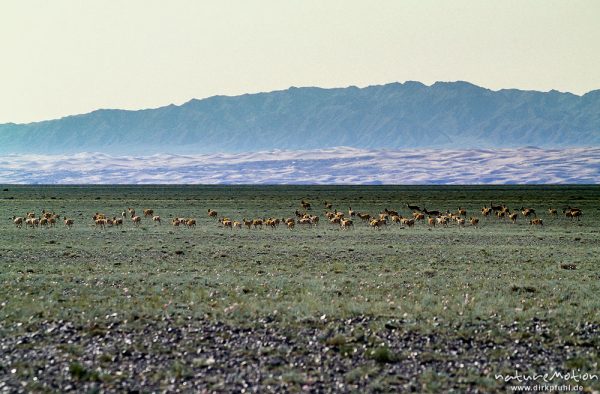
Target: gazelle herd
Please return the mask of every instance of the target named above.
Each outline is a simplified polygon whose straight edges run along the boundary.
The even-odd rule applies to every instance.
[[[404,227],[412,227],[421,221],[430,227],[447,227],[454,224],[460,227],[478,227],[483,219],[487,219],[493,216],[500,220],[505,220],[515,225],[521,216],[528,219],[531,226],[543,226],[543,219],[537,216],[536,209],[529,207],[522,207],[513,211],[506,204],[485,206],[481,210],[481,216],[476,215],[467,217],[467,210],[461,206],[454,212],[447,210],[443,213],[438,210],[429,210],[425,207],[421,208],[417,205],[405,204],[410,211],[410,215],[403,216],[397,211],[386,208],[377,214],[357,211],[349,206],[347,212],[334,209],[332,202],[324,201],[324,215],[326,222],[343,230],[354,229],[354,223],[357,218],[366,225],[374,229],[381,229],[391,224],[398,224]],[[240,222],[224,216],[218,219],[219,226],[230,229],[246,227],[251,230],[266,227],[276,228],[282,223],[289,229],[294,229],[297,225],[311,227],[319,225],[319,215],[307,213],[311,208],[311,204],[303,199],[300,204],[303,210],[302,212],[295,210],[294,217],[282,218],[257,218],[249,220],[245,218]],[[582,215],[582,209],[569,207],[563,208],[563,212],[567,218],[579,220]],[[556,217],[558,210],[554,208],[548,208],[548,214],[552,217]],[[208,209],[209,217],[218,218],[218,212]]]
[[[468,214],[467,209],[459,207],[454,211],[431,210],[412,204],[406,204],[409,213],[401,214],[400,210],[393,210],[386,208],[375,214],[363,211],[357,211],[350,206],[346,212],[333,208],[332,202],[324,201],[323,222],[343,230],[355,229],[355,222],[379,230],[393,224],[411,228],[420,223],[431,228],[455,226],[462,227],[477,227],[484,221],[495,219],[515,225],[520,220],[527,220],[531,226],[543,226],[544,222],[533,207],[523,207],[513,210],[504,204],[499,205],[491,204],[482,207],[479,214]],[[304,199],[300,202],[301,212],[297,208],[293,215],[286,218],[267,217],[233,220],[226,216],[219,217],[218,211],[207,209],[207,217],[216,221],[220,227],[232,229],[246,229],[276,228],[282,225],[291,230],[300,227],[314,227],[320,224],[320,216],[313,212],[311,203]],[[91,216],[92,220],[91,225],[99,229],[123,226],[128,220],[135,228],[146,222],[162,225],[161,216],[157,215],[153,209],[142,209],[143,216],[137,215],[135,209],[129,208],[119,214],[109,215],[98,212]],[[12,223],[19,228],[53,228],[61,221],[67,229],[75,226],[75,220],[51,211],[43,209],[39,215],[32,211],[22,216],[12,216]],[[189,217],[175,217],[170,220],[171,226],[192,228],[196,227],[197,219]],[[568,206],[562,209],[564,217],[571,220],[581,220],[583,213],[580,208]],[[546,212],[550,219],[557,218],[559,210],[555,208],[548,208]]]

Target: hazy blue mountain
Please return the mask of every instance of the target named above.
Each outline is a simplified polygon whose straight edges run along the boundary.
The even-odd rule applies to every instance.
[[[0,154],[15,153],[67,153],[89,151],[124,154],[239,152],[279,149],[294,150],[346,146],[364,149],[437,148],[503,148],[523,146],[553,147],[600,146],[600,89],[581,96],[554,91],[542,92],[510,89],[494,91],[463,82],[444,83],[440,82],[427,86],[415,81],[360,88],[354,87],[331,89],[312,88],[295,88],[267,93],[249,94],[234,97],[216,96],[201,100],[194,99],[180,106],[171,105],[159,108],[135,111],[115,110],[101,110],[60,119],[26,124],[0,124]]]

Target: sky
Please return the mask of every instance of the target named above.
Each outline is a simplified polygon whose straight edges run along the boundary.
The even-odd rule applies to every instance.
[[[553,89],[581,95],[600,86],[600,0],[442,1],[267,0],[247,1],[142,0],[85,2],[77,0],[3,0],[0,6],[0,123],[24,123],[89,112],[101,108],[141,109],[183,103],[193,98],[281,90],[293,86],[315,86],[326,87],[365,86],[413,80],[425,83],[462,80],[495,90],[507,88],[547,91]]]

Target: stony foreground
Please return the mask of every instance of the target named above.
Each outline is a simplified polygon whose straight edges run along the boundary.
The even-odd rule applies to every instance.
[[[584,324],[580,331],[566,337],[558,336],[542,321],[533,320],[524,325],[492,326],[488,323],[463,327],[450,327],[446,330],[435,328],[428,333],[417,333],[401,321],[389,321],[381,325],[363,316],[342,321],[328,321],[326,316],[302,323],[299,328],[283,327],[276,320],[262,319],[252,328],[240,328],[223,323],[189,319],[159,320],[140,318],[132,322],[120,321],[117,316],[107,316],[105,321],[82,325],[61,321],[45,322],[25,327],[2,327],[0,370],[0,390],[4,392],[159,392],[271,392],[304,391],[316,392],[383,391],[434,392],[438,391],[485,392],[507,389],[509,385],[494,378],[494,374],[534,371],[540,373],[569,368],[592,373],[585,364],[598,350],[599,325]],[[598,381],[590,381],[584,387],[597,385]],[[541,341],[524,341],[535,336]]]

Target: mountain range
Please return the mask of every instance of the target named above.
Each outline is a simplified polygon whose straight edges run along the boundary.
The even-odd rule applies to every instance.
[[[236,153],[270,150],[309,150],[343,146],[361,149],[443,148],[447,149],[484,148],[494,149],[533,146],[544,148],[559,148],[600,146],[600,89],[580,96],[556,91],[545,92],[508,89],[494,91],[465,82],[437,82],[430,86],[410,81],[362,88],[353,87],[328,89],[309,87],[237,96],[215,96],[200,100],[194,99],[183,104],[134,111],[126,110],[104,109],[85,114],[26,124],[0,124],[0,154],[64,154],[82,152],[101,152],[117,155]]]

